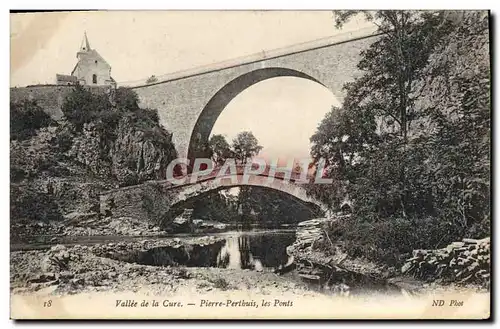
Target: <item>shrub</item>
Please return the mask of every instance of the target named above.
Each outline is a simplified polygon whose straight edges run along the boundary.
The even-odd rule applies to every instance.
[[[443,247],[456,240],[462,233],[456,225],[436,217],[430,217],[407,219],[392,217],[371,222],[349,218],[337,222],[326,230],[331,239],[343,241],[345,250],[353,258],[361,257],[379,263],[392,266],[400,266],[407,255],[415,249],[433,249]],[[329,249],[328,245],[323,248]]]
[[[50,116],[43,111],[41,107],[39,107],[35,101],[25,101],[21,102],[10,102],[10,136],[11,140],[24,140],[33,136],[39,128],[50,126],[53,122]]]
[[[100,118],[104,118],[103,123],[107,124],[108,111],[111,109],[111,104],[107,96],[103,94],[95,94],[90,91],[85,89],[81,86],[76,86],[72,93],[67,96],[64,101],[61,109],[67,120],[73,124],[79,132],[82,130],[84,124]]]
[[[58,221],[64,219],[56,204],[50,195],[36,191],[28,186],[11,186],[10,196],[11,200],[10,216],[12,221],[20,221],[25,220],[49,222],[50,221]]]
[[[134,111],[139,109],[139,104],[138,106],[139,100],[137,94],[132,90],[131,90],[127,88],[121,87],[117,89],[116,88],[114,100],[115,100],[116,107],[122,109],[130,110]]]

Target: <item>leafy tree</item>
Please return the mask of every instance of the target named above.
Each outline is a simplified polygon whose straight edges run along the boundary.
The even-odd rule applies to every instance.
[[[77,85],[72,92],[65,99],[61,108],[63,113],[69,122],[70,122],[75,126],[78,131],[82,130],[84,124],[102,118],[104,124],[108,130],[111,123],[113,127],[117,124],[116,115],[109,110],[113,107],[112,106],[106,94],[95,94],[81,86]]]
[[[252,133],[248,131],[244,131],[237,134],[237,136],[233,139],[232,146],[235,158],[242,164],[246,164],[247,160],[257,155],[261,151],[263,147],[258,144],[258,140],[256,138]]]
[[[270,189],[266,189],[263,194],[263,188],[259,187],[246,187],[246,190],[242,196],[241,205],[248,209],[245,213],[249,213],[251,209],[255,213],[256,220],[262,222],[273,221],[267,224],[273,226],[288,223],[296,223],[312,219],[316,214],[318,209],[311,208],[311,205],[307,205],[282,192]]]
[[[132,90],[128,88],[122,87],[115,89],[114,98],[114,100],[117,108],[125,109],[131,111],[138,110],[139,108],[139,99],[137,94]]]
[[[217,164],[222,165],[226,159],[231,158],[233,154],[231,147],[223,135],[217,134],[211,137],[209,141],[209,147],[211,151],[213,161]]]
[[[366,18],[376,24],[381,35],[367,50],[363,51],[358,67],[364,74],[345,86],[347,94],[341,107],[332,109],[320,124],[316,133],[311,138],[313,145],[311,154],[315,160],[326,159],[328,175],[336,180],[333,185],[310,188],[310,192],[336,206],[346,193],[354,202],[354,215],[338,233],[349,247],[351,253],[379,260],[401,261],[397,256],[414,248],[434,248],[469,234],[486,235],[489,221],[489,75],[487,14],[475,12],[447,12],[379,11],[365,13]],[[353,16],[354,12],[340,12],[336,20],[338,27]]]
[[[431,105],[426,109],[426,113],[431,118],[433,131],[427,140],[429,153],[425,176],[430,178],[426,183],[431,186],[436,209],[440,217],[447,219],[449,223],[460,228],[464,235],[475,237],[483,237],[490,233],[490,199],[491,123],[489,45],[489,24],[487,12],[466,12],[457,17],[461,22],[448,38],[448,42],[442,45],[432,57],[426,72],[429,78],[423,83],[420,92]]]
[[[422,116],[416,104],[416,81],[422,79],[424,70],[432,53],[451,29],[451,22],[444,12],[398,11],[379,11],[375,12],[364,12],[367,19],[377,24],[381,37],[362,53],[362,58],[357,67],[364,72],[362,77],[347,85],[348,94],[343,104],[344,117],[339,123],[343,129],[337,129],[338,133],[342,133],[332,145],[337,151],[335,163],[341,168],[352,165],[353,160],[362,165],[357,166],[360,170],[368,160],[360,161],[365,154],[370,156],[377,147],[376,153],[390,154],[391,167],[397,178],[394,182],[397,186],[397,190],[389,196],[393,198],[387,205],[404,217],[408,216],[410,197],[408,177],[408,145],[418,132],[419,127],[415,122]],[[336,21],[338,27],[356,13],[355,11],[339,12]]]
[[[235,198],[230,195],[226,195],[217,190],[216,192],[208,193],[199,198],[196,198],[193,203],[193,217],[206,220],[213,220],[227,223],[232,221],[236,218],[237,214],[235,206]]]
[[[33,136],[40,128],[48,126],[54,122],[49,115],[45,113],[41,107],[34,101],[25,101],[21,102],[10,102],[10,140],[24,140]]]

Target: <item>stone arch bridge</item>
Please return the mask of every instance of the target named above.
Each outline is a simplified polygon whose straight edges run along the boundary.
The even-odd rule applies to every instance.
[[[154,108],[158,110],[161,123],[173,134],[173,141],[178,153],[178,157],[192,159],[203,156],[201,147],[207,142],[216,120],[230,101],[247,88],[259,82],[276,77],[295,77],[309,80],[328,88],[340,102],[344,97],[343,84],[351,81],[361,73],[357,68],[361,52],[368,47],[376,39],[375,28],[364,28],[356,31],[340,34],[327,39],[301,44],[286,48],[260,53],[247,57],[163,76],[158,82],[148,84],[144,81],[134,85],[126,85],[137,92],[142,107]]]
[[[254,186],[276,190],[291,196],[305,206],[309,207],[316,216],[327,216],[329,212],[328,208],[322,203],[309,195],[299,179],[299,173],[292,173],[288,179],[282,172],[274,175],[269,175],[269,171],[259,174],[252,174],[245,177],[242,166],[238,166],[236,172],[222,174],[217,170],[213,170],[210,174],[198,177],[195,181],[190,181],[193,174],[175,178],[185,180],[179,185],[167,180],[157,181],[149,181],[142,184],[106,191],[100,194],[100,213],[106,216],[142,218],[156,222],[161,222],[170,215],[170,210],[180,203],[207,193],[234,187],[247,186]]]

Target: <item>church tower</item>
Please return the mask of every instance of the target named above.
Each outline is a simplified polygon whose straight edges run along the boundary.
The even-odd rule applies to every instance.
[[[116,88],[116,83],[111,76],[111,67],[97,51],[91,48],[86,32],[84,32],[83,38],[78,52],[76,56],[78,60],[70,76],[57,75],[58,84],[66,84],[66,82],[70,80],[82,85],[95,86],[111,86]]]
[[[77,54],[77,58],[79,53],[85,53],[91,50],[89,42],[87,36],[86,32],[84,32],[84,36],[82,40],[81,47],[80,45],[80,50]]]

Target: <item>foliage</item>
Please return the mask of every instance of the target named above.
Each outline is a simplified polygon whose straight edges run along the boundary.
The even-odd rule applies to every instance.
[[[211,151],[212,155],[211,156],[213,160],[216,164],[221,165],[225,162],[225,160],[233,156],[233,152],[229,144],[223,135],[217,134],[211,137],[209,141],[209,147]]]
[[[177,156],[171,135],[160,125],[157,111],[139,108],[137,95],[129,89],[117,89],[111,103],[106,95],[94,93],[78,85],[67,97],[63,104],[63,111],[68,121],[62,121],[51,127],[34,130],[30,120],[20,119],[29,114],[37,117],[41,110],[33,103],[27,103],[22,106],[14,104],[12,109],[15,114],[11,124],[16,127],[18,133],[33,137],[23,140],[14,138],[11,142],[10,156],[11,162],[10,167],[11,183],[22,183],[29,187],[36,184],[35,179],[44,180],[51,177],[64,177],[70,179],[103,179],[115,185],[127,185],[136,184],[151,179],[160,179],[165,177],[165,170],[169,162]],[[22,202],[31,202],[29,198],[24,198],[21,190],[19,196],[13,196],[21,206]],[[44,123],[43,119],[37,119],[36,124]],[[24,207],[31,209],[29,204]]]
[[[146,81],[146,84],[151,84],[157,82],[158,82],[158,78],[154,75],[150,76]]]
[[[217,192],[208,193],[199,198],[195,199],[193,205],[193,217],[206,220],[213,220],[223,222],[230,222],[236,218],[237,214],[236,204],[237,200],[237,196],[228,195],[223,193],[220,191],[215,191]]]
[[[292,224],[311,219],[315,217],[317,209],[312,209],[311,205],[307,205],[282,192],[268,189],[263,194],[263,188],[259,187],[241,186],[237,195],[219,191],[215,191],[204,194],[200,197],[196,197],[179,205],[180,208],[193,208],[193,218],[200,219],[217,221],[227,223],[250,224],[259,224],[268,227],[276,227],[282,224]]]
[[[25,140],[35,135],[37,130],[43,127],[47,127],[54,122],[49,115],[44,112],[42,108],[37,105],[36,101],[26,101],[20,102],[10,102],[10,140]]]
[[[67,120],[73,124],[76,127],[77,131],[82,131],[84,123],[101,121],[103,128],[107,129],[116,127],[119,116],[119,114],[114,111],[110,111],[112,108],[111,104],[107,95],[103,94],[96,94],[84,88],[83,86],[77,85],[74,89],[65,99],[61,109]]]
[[[358,67],[364,74],[345,86],[347,93],[341,108],[332,108],[311,138],[312,145],[311,154],[316,162],[321,158],[326,159],[328,175],[335,181],[329,188],[315,189],[310,187],[310,192],[332,205],[338,205],[342,197],[349,196],[354,203],[353,222],[346,224],[342,236],[352,253],[379,260],[388,260],[389,254],[399,255],[415,248],[435,248],[466,236],[479,237],[489,233],[489,173],[490,127],[488,35],[487,13],[471,12],[442,12],[379,11],[365,13],[366,17],[376,23],[382,35],[362,54]],[[340,12],[336,20],[337,25],[341,25],[352,16],[354,12]]]
[[[254,214],[254,220],[258,222],[263,222],[271,220],[273,225],[296,223],[314,218],[317,213],[318,209],[314,209],[300,201],[282,192],[270,189],[265,189],[265,193],[263,193],[263,188],[247,186],[241,188],[239,197],[242,208],[242,215],[247,216],[252,213]]]
[[[427,140],[430,152],[426,170],[427,177],[432,177],[432,181],[425,182],[431,186],[436,201],[438,214],[444,218],[449,218],[469,236],[480,239],[490,232],[490,179],[491,123],[489,47],[488,14],[483,12],[470,12],[462,16],[462,22],[450,37],[451,42],[443,45],[433,57],[433,63],[428,68],[429,78],[423,86],[421,92],[427,97],[430,104],[426,112],[434,124],[435,133],[430,135]]]
[[[249,131],[245,131],[238,133],[236,137],[232,140],[232,146],[235,158],[241,162],[239,163],[245,164],[249,158],[256,156],[262,150],[262,146],[258,145],[258,141],[254,135]]]
[[[50,195],[35,190],[29,186],[23,186],[11,185],[10,196],[11,200],[10,207],[10,218],[19,221],[25,220],[32,221],[41,221],[46,222],[55,220],[58,221],[63,219],[62,215],[59,210],[57,205]]]
[[[115,90],[114,99],[117,108],[132,111],[139,110],[139,100],[137,94],[128,88],[120,87]]]

